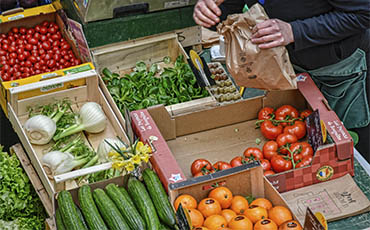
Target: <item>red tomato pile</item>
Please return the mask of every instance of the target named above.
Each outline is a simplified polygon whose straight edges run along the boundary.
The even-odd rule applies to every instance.
[[[68,42],[63,38],[58,25],[53,22],[48,22],[46,21],[32,28],[14,27],[6,34],[0,33],[0,75],[3,81],[16,80],[39,74],[53,71],[81,64],[81,61],[74,55]]]
[[[228,163],[223,161],[219,161],[212,165],[207,159],[198,159],[193,162],[191,166],[191,170],[193,177],[197,177],[230,168],[239,166],[249,162],[259,160],[263,168],[265,176],[286,171],[291,169],[298,168],[310,165],[313,157],[313,150],[309,143],[303,141],[299,142],[306,134],[306,127],[304,119],[313,112],[310,110],[305,110],[300,113],[293,106],[287,105],[279,107],[276,111],[272,108],[266,106],[259,111],[257,124],[260,128],[263,136],[270,140],[264,144],[262,150],[255,147],[250,147],[245,150],[242,156],[235,157]]]

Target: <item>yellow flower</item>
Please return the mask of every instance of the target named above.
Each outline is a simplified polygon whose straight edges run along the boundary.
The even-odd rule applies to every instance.
[[[115,151],[110,151],[108,154],[109,157],[114,157],[112,158],[116,157],[119,157],[121,155]]]
[[[131,158],[132,159],[132,163],[137,164],[139,165],[141,162],[141,157],[138,155],[136,155]]]
[[[140,154],[140,156],[141,160],[142,160],[146,163],[148,163],[150,156],[150,154],[142,153],[144,154]]]
[[[125,169],[129,172],[133,171],[135,168],[135,166],[131,163],[127,163],[129,164],[125,165]]]

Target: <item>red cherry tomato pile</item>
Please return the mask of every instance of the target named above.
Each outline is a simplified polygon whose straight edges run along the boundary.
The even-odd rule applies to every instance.
[[[242,156],[236,156],[228,163],[223,161],[219,161],[212,165],[207,159],[198,159],[193,162],[191,166],[191,172],[194,178],[226,169],[239,166],[249,162],[259,160],[263,168],[265,176],[271,175],[292,169],[307,166],[312,162],[313,154],[313,150],[309,143],[303,141],[299,142],[306,134],[306,127],[304,119],[313,112],[310,110],[305,110],[300,113],[293,106],[287,105],[279,107],[276,111],[272,108],[266,106],[259,111],[257,125],[261,130],[263,136],[270,140],[264,144],[262,150],[255,147],[250,147],[245,150]]]
[[[53,22],[48,22],[46,21],[32,28],[14,27],[7,34],[0,33],[0,75],[3,81],[16,80],[39,74],[53,71],[81,64],[81,61],[74,55],[68,42],[63,38],[58,25]]]

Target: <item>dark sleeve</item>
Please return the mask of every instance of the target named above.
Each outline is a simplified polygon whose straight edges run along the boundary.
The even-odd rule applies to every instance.
[[[245,0],[247,1],[239,0],[226,0],[219,6],[222,13],[220,17],[220,22],[224,21],[227,17],[228,15],[238,13],[242,13],[244,6],[246,3],[250,8],[255,2],[256,4],[257,0]],[[213,30],[216,30],[216,26],[214,26],[209,29]]]
[[[299,50],[312,47],[314,46],[323,45],[335,42],[365,30],[369,28],[370,16],[370,5],[369,0],[328,0],[329,4],[333,6],[333,10],[325,14],[316,17],[290,22],[293,32],[295,41],[294,44],[294,50]]]

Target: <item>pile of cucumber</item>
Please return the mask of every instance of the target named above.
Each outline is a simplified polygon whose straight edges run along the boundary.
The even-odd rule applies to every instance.
[[[88,185],[82,186],[78,192],[78,196],[80,208],[74,203],[70,192],[66,191],[61,191],[57,197],[58,207],[56,211],[56,222],[58,230],[131,230],[156,230],[177,229],[175,213],[169,201],[166,193],[158,177],[154,171],[146,168],[143,172],[143,176],[144,184],[132,176],[128,181],[127,190],[114,184],[110,184],[105,187],[105,190],[98,188],[92,191]]]

